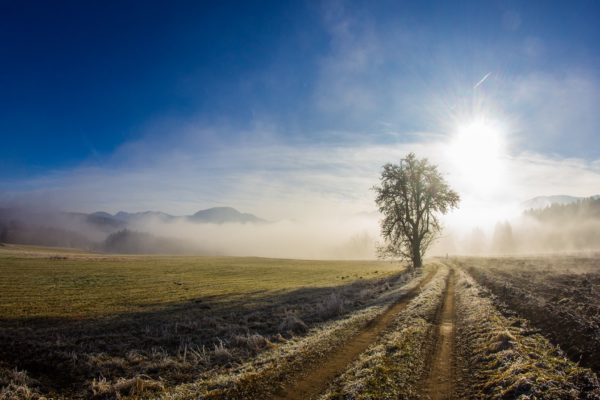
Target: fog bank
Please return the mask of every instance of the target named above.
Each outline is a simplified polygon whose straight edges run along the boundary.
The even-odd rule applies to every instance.
[[[73,213],[61,213],[51,211],[2,209],[0,213],[0,241],[17,243],[82,248],[95,251],[122,253],[218,255],[316,259],[375,259],[375,244],[378,233],[377,219],[370,215],[353,215],[346,217],[316,218],[303,221],[287,220],[273,222],[247,223],[230,222],[218,223],[195,222],[194,216],[176,217],[157,212],[137,214],[126,220],[118,219],[121,213],[114,216],[106,213],[83,214]]]

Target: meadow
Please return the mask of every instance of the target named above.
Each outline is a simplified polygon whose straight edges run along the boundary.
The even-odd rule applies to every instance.
[[[86,253],[68,250],[25,246],[3,245],[0,250],[0,358],[5,377],[0,383],[6,385],[13,381],[11,369],[25,370],[35,378],[32,385],[54,398],[87,398],[95,382],[103,379],[115,382],[141,376],[173,384],[189,381],[194,374],[251,357],[276,342],[304,333],[314,325],[361,307],[362,299],[398,276],[402,269],[395,263],[372,261],[323,261],[225,257],[119,256]]]
[[[398,265],[390,262],[366,261],[324,261],[271,259],[261,258],[117,255],[92,254],[69,250],[4,244],[0,249],[0,314],[4,319],[41,318],[84,318],[156,310],[184,302],[209,300],[213,302],[242,300],[246,302],[259,301],[267,296],[300,288],[320,288],[350,283],[357,280],[384,277],[398,272]]]
[[[5,245],[0,248],[0,399],[388,399],[452,398],[461,399],[600,399],[600,385],[593,357],[583,358],[597,350],[597,259],[593,257],[451,258],[430,259],[416,274],[396,262],[291,260],[219,257],[127,256],[102,255],[60,249]],[[569,328],[560,330],[537,315],[552,315]]]

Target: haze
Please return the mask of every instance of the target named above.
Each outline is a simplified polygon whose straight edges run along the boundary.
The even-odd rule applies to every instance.
[[[600,250],[600,241],[579,242],[573,238],[597,232],[597,223],[590,219],[572,220],[568,227],[578,232],[556,239],[557,226],[534,222],[524,214],[526,201],[538,196],[566,195],[584,198],[600,193],[600,52],[597,2],[467,2],[364,3],[326,2],[219,4],[180,3],[174,6],[140,3],[38,5],[30,7],[15,3],[1,5],[2,61],[0,65],[0,208],[55,214],[62,212],[136,212],[153,210],[185,216],[210,207],[230,206],[268,220],[270,224],[205,224],[144,222],[133,229],[190,244],[189,252],[300,258],[372,258],[379,236],[372,185],[377,184],[382,165],[414,152],[435,162],[462,199],[459,209],[445,218],[446,231],[432,254],[465,254]],[[494,245],[494,232],[508,222],[515,246]],[[72,226],[100,243],[108,234]]]

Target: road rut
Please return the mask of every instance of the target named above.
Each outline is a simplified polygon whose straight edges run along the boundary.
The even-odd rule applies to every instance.
[[[441,317],[437,326],[437,338],[432,359],[432,364],[431,369],[425,383],[424,391],[430,400],[445,400],[453,398],[454,390],[455,373],[454,358],[455,321],[456,317],[454,296],[455,294],[455,272],[451,268],[443,302]]]
[[[374,343],[393,321],[397,314],[406,308],[408,304],[433,277],[438,270],[429,273],[416,287],[401,298],[359,332],[342,345],[333,350],[319,365],[312,365],[310,370],[285,386],[281,392],[272,399],[279,400],[307,400],[315,397],[324,392],[329,384],[339,375],[344,372],[353,361],[372,344]]]

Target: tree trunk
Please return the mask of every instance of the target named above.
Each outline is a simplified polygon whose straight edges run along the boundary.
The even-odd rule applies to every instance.
[[[420,269],[422,266],[422,260],[421,256],[420,245],[416,243],[412,245],[412,252],[411,256],[413,265],[413,269],[416,270]]]
[[[421,268],[422,266],[422,260],[420,254],[416,254],[418,255],[414,255],[412,260],[413,264],[413,269],[417,270]]]

